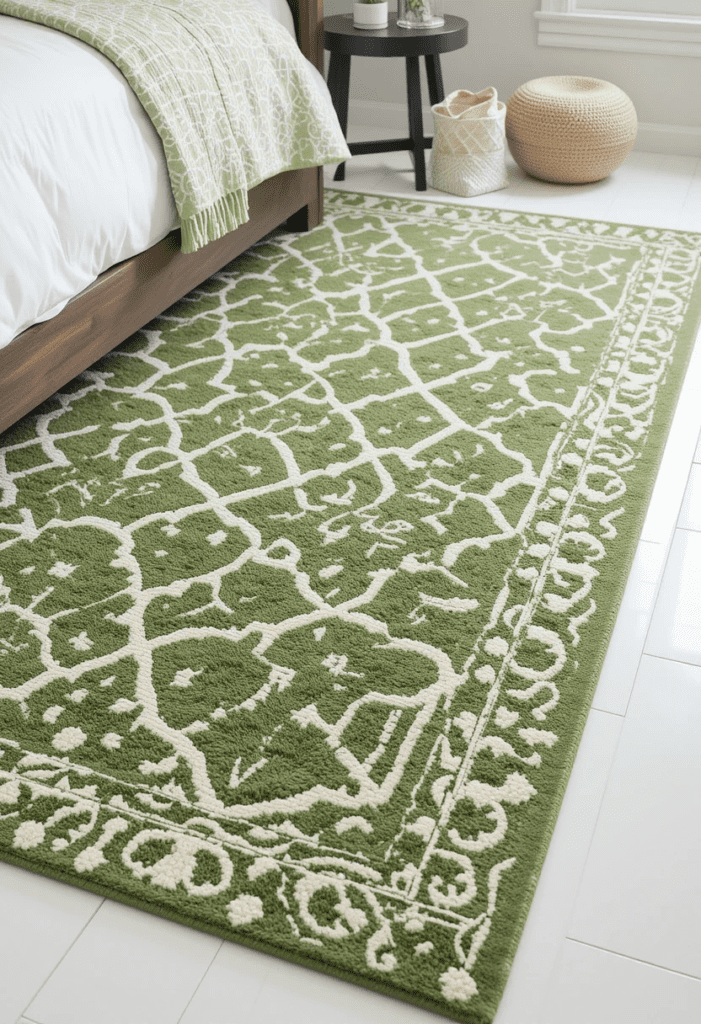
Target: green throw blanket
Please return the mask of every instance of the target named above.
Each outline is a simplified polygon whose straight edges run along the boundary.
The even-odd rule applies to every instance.
[[[79,0],[0,0],[0,13],[36,22],[72,35],[99,50],[120,69],[147,112],[163,142],[174,198],[181,219],[183,252],[191,252],[233,230],[248,219],[247,190],[281,171],[341,161],[350,156],[332,106],[321,104],[314,71],[287,30],[253,0]]]

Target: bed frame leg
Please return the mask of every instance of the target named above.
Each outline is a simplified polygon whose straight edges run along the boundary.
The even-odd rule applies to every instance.
[[[292,232],[306,232],[311,230],[322,222],[323,218],[323,167],[317,169],[317,184],[316,193],[310,202],[288,218],[285,222],[285,229]]]

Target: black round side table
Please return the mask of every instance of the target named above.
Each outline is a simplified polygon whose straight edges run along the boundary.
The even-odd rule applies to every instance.
[[[330,16],[324,19],[324,47],[331,52],[327,84],[343,133],[347,136],[347,122],[351,56],[405,57],[408,107],[409,138],[348,144],[352,155],[408,150],[414,153],[416,191],[426,190],[425,149],[431,147],[433,140],[423,135],[419,65],[419,58],[424,55],[431,106],[445,98],[439,54],[462,48],[467,44],[468,23],[461,17],[446,15],[444,25],[438,28],[421,30],[399,28],[396,23],[396,14],[390,14],[388,28],[376,30],[360,30],[353,27],[353,14]],[[345,180],[345,163],[336,169],[334,180]]]

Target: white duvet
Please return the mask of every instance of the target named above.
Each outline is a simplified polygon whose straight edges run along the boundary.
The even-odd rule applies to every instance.
[[[32,324],[51,318],[109,267],[150,247],[179,225],[161,142],[146,113],[120,71],[107,58],[83,42],[55,30],[0,15],[0,349]],[[293,19],[286,0],[261,0],[262,5],[294,34]],[[317,72],[320,102],[331,105],[331,98],[321,75]]]

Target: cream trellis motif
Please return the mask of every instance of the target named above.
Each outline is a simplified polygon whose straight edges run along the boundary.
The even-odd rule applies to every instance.
[[[652,420],[699,268],[699,246],[681,234],[330,192],[324,226],[306,237],[274,233],[90,371],[27,425],[7,434],[0,474],[0,847],[26,865],[40,864],[312,963],[319,961],[471,1021],[491,1020],[540,865],[535,842],[551,828],[551,810],[596,670],[603,610],[612,607],[632,503],[646,492],[638,480]]]

